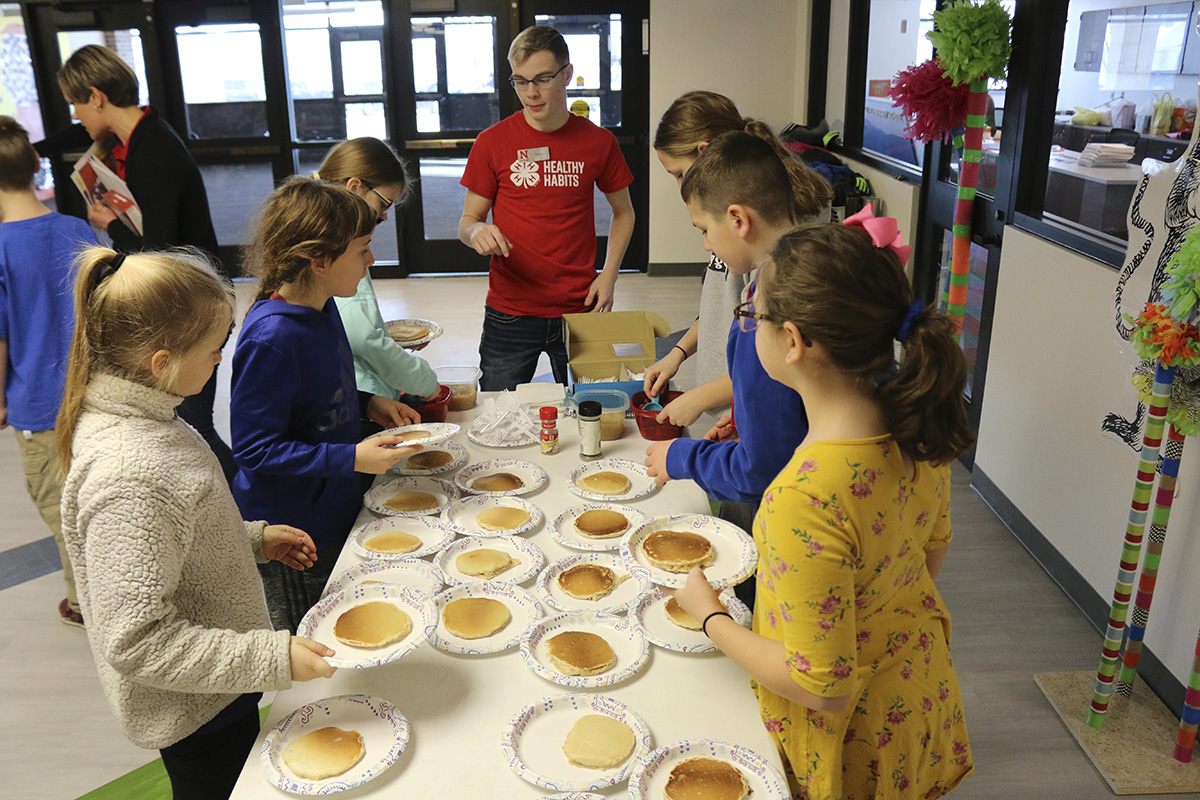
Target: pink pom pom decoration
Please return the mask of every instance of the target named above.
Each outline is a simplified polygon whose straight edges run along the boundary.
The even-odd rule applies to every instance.
[[[904,137],[927,143],[939,139],[945,142],[951,141],[955,131],[964,125],[967,113],[967,103],[970,90],[968,84],[955,85],[944,73],[937,59],[931,59],[922,63],[898,72],[891,83],[889,95],[908,118]]]

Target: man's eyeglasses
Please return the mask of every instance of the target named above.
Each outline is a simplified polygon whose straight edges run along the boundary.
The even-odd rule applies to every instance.
[[[564,64],[559,70],[550,75],[544,75],[538,76],[530,80],[519,77],[513,77],[509,79],[509,83],[516,91],[526,91],[531,83],[535,84],[540,88],[544,89],[550,87],[554,80],[569,64]]]
[[[753,301],[747,301],[738,305],[734,311],[734,315],[738,322],[739,328],[742,332],[749,333],[755,331],[760,320],[771,322],[775,322],[772,318],[765,314],[754,310]]]

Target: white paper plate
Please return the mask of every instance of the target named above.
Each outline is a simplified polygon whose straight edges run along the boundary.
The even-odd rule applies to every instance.
[[[629,521],[629,526],[625,532],[636,529],[649,520],[648,516],[630,507],[611,503],[585,503],[569,508],[556,517],[549,529],[552,538],[560,544],[573,549],[594,552],[618,551],[624,533],[608,538],[597,539],[585,537],[579,533],[574,524],[575,520],[584,513],[591,510],[610,510],[623,514]]]
[[[326,795],[350,789],[363,784],[380,775],[398,760],[407,745],[409,737],[409,723],[391,702],[378,697],[359,694],[331,697],[302,706],[286,717],[267,734],[260,748],[260,762],[268,780],[277,787],[290,793],[304,795]],[[330,726],[356,731],[363,737],[365,752],[361,760],[344,774],[318,781],[312,781],[295,776],[283,761],[282,753],[288,744],[303,735]]]
[[[497,497],[505,496],[526,495],[539,489],[547,482],[547,474],[543,468],[529,461],[506,458],[499,458],[475,463],[461,470],[455,477],[455,484],[465,492],[476,495]],[[524,485],[517,489],[502,491],[486,491],[472,487],[473,480],[498,472],[505,472],[515,475],[523,481]]]
[[[590,792],[570,792],[566,793],[558,793],[551,795],[545,795],[538,800],[609,800],[609,798]]]
[[[570,491],[587,499],[605,502],[630,501],[646,496],[656,491],[658,487],[653,478],[649,476],[645,465],[628,459],[609,458],[599,460],[572,470],[567,476],[567,486]],[[617,495],[597,494],[581,487],[578,483],[579,479],[601,471],[613,471],[623,473],[629,478],[631,486],[627,492]]]
[[[750,787],[752,800],[791,800],[787,784],[777,769],[761,755],[754,751],[739,745],[709,740],[690,740],[659,748],[639,758],[629,780],[629,800],[660,800],[671,771],[677,763],[694,758],[713,758],[723,760],[738,768]]]
[[[423,445],[423,452],[442,451],[447,452],[454,456],[454,460],[443,466],[431,470],[410,468],[407,465],[413,454],[399,461],[388,470],[389,474],[412,476],[427,476],[451,471],[467,463],[469,456],[465,448],[453,440],[446,440],[434,445]]]
[[[592,689],[615,685],[635,676],[647,664],[650,646],[639,628],[630,620],[620,617],[583,612],[565,612],[536,623],[530,628],[521,642],[520,651],[528,666],[538,675],[548,680],[571,688]],[[583,631],[598,635],[606,640],[616,656],[616,664],[606,672],[590,676],[572,676],[563,674],[551,664],[546,655],[546,640],[566,631]]]
[[[364,505],[373,512],[385,516],[418,517],[440,514],[459,496],[458,489],[451,482],[434,478],[406,476],[387,479],[371,488],[364,497]],[[420,511],[399,511],[388,508],[384,503],[401,490],[411,490],[427,492],[438,498],[438,505],[433,508]]]
[[[305,614],[297,628],[297,635],[317,640],[336,651],[336,655],[327,659],[331,666],[357,668],[374,667],[397,660],[415,650],[431,633],[436,622],[432,599],[428,595],[409,589],[381,584],[360,584],[324,598]],[[380,648],[361,648],[339,641],[334,634],[334,626],[340,615],[354,607],[370,601],[385,601],[393,603],[410,616],[413,630],[401,640]]]
[[[395,516],[376,520],[364,524],[353,530],[349,540],[352,551],[360,557],[373,560],[396,561],[416,559],[438,552],[451,542],[455,537],[455,533],[440,520],[426,516]],[[422,543],[417,549],[407,553],[385,553],[369,550],[366,545],[369,540],[380,535],[398,531],[404,532],[419,538]]]
[[[397,443],[394,447],[403,447],[413,445],[435,445],[447,440],[461,430],[461,426],[455,423],[435,422],[413,424],[391,428],[371,435],[367,439],[396,434],[424,433],[424,436]]]
[[[440,337],[443,333],[442,326],[430,320],[417,318],[405,318],[386,321],[384,325],[389,331],[392,326],[399,324],[422,326],[429,327],[429,332],[424,336],[410,340],[394,340],[403,347],[414,347]]]
[[[444,509],[442,516],[446,523],[456,532],[464,536],[482,536],[486,537],[517,536],[535,530],[543,520],[542,510],[532,503],[519,497],[494,497],[486,495],[477,495],[457,500]],[[524,509],[530,516],[529,521],[515,528],[501,531],[488,531],[478,526],[476,516],[484,510],[501,506]]]
[[[487,581],[517,584],[527,581],[539,572],[546,563],[546,559],[542,551],[536,544],[520,537],[502,536],[476,536],[457,540],[442,552],[437,561],[447,585],[472,584],[485,580],[460,572],[455,565],[455,561],[458,556],[470,550],[485,548],[500,550],[506,552],[519,563]]]
[[[646,558],[640,547],[641,542],[649,535],[660,530],[675,530],[696,533],[709,539],[716,551],[715,562],[703,570],[713,588],[722,589],[736,584],[753,574],[757,561],[757,551],[753,540],[734,524],[711,516],[696,514],[676,514],[652,519],[639,528],[629,532],[621,539],[620,550],[622,558],[631,566],[638,565],[648,569],[655,584],[679,589],[686,584],[687,573],[673,573],[654,567]]]
[[[624,613],[629,607],[638,603],[642,596],[653,589],[648,570],[637,568],[631,569],[615,554],[599,553],[595,554],[577,554],[555,562],[544,569],[538,579],[537,585],[540,597],[553,608],[565,611],[591,611],[599,613]],[[576,598],[563,591],[557,581],[561,573],[571,568],[583,564],[594,564],[612,569],[617,578],[628,576],[605,597],[592,601]]]
[[[431,642],[440,649],[450,652],[468,655],[477,655],[501,652],[516,646],[530,625],[543,617],[543,609],[532,594],[512,584],[496,582],[477,582],[455,586],[439,594],[434,600],[437,617],[437,624],[430,638]],[[464,639],[452,633],[444,626],[443,613],[446,605],[455,600],[479,597],[489,598],[504,603],[511,615],[511,619],[505,627],[491,636],[477,639]]]
[[[702,631],[693,631],[677,625],[666,616],[665,607],[669,597],[656,589],[644,595],[631,610],[632,617],[652,644],[673,651],[690,654],[714,653],[720,651]],[[734,594],[732,589],[725,589],[719,599],[738,624],[748,628],[752,621],[752,613]]]
[[[653,737],[644,720],[623,703],[611,697],[595,694],[569,693],[543,699],[522,709],[510,721],[501,739],[501,746],[509,766],[519,777],[536,785],[559,791],[579,791],[619,785],[627,780],[637,758],[650,752],[653,747]],[[634,745],[630,756],[619,766],[603,771],[574,766],[567,759],[562,749],[563,742],[574,724],[581,718],[593,714],[600,714],[625,723],[634,732]]]
[[[322,595],[323,598],[349,588],[354,585],[371,585],[368,581],[401,587],[407,587],[433,598],[444,587],[444,580],[439,568],[424,561],[415,559],[397,561],[370,560],[352,567],[336,579],[329,582]]]

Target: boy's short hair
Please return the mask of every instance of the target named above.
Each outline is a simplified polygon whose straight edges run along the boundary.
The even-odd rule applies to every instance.
[[[58,73],[58,82],[64,94],[72,103],[83,103],[89,100],[92,86],[104,93],[110,103],[123,108],[137,106],[139,97],[139,81],[132,68],[110,49],[97,45],[85,45],[70,56]]]
[[[0,190],[11,191],[19,191],[30,189],[34,178],[40,167],[39,157],[30,142],[27,131],[11,116],[0,116]]]
[[[681,187],[682,197],[687,204],[695,203],[713,218],[721,218],[730,205],[741,205],[754,210],[768,223],[776,225],[793,221],[793,201],[791,180],[786,166],[774,148],[760,137],[740,131],[732,131],[719,136],[709,144],[685,174]]]
[[[569,62],[569,49],[562,35],[556,29],[546,26],[535,25],[522,30],[512,42],[508,54],[508,60],[514,65],[524,61],[536,52],[547,51],[553,55],[557,63],[562,66]]]

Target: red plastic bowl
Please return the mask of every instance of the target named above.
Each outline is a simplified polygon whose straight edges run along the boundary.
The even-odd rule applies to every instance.
[[[400,399],[419,413],[422,422],[445,422],[447,414],[447,408],[452,395],[450,387],[443,385],[439,385],[439,392],[434,400],[425,402],[415,397],[405,396]]]
[[[657,441],[678,438],[682,435],[683,427],[667,423],[660,423],[656,421],[656,416],[661,412],[652,410],[648,411],[642,408],[649,400],[644,392],[636,392],[631,399],[631,405],[640,433],[644,439]],[[683,391],[670,391],[668,395],[668,402],[673,401],[682,395]]]

